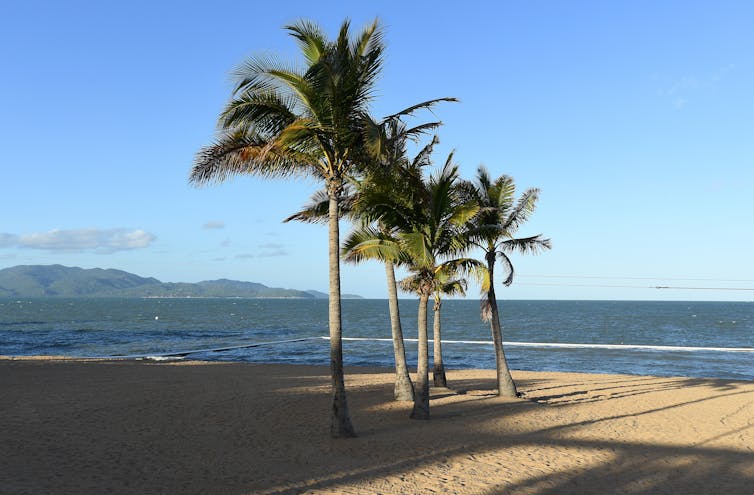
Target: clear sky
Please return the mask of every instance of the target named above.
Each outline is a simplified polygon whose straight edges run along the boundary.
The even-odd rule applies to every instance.
[[[385,27],[388,52],[373,112],[378,118],[426,99],[453,95],[462,101],[437,108],[436,116],[445,122],[435,160],[440,164],[453,148],[464,176],[471,177],[482,162],[495,174],[512,174],[520,188],[540,187],[540,208],[520,234],[543,233],[552,239],[553,251],[532,258],[514,257],[518,276],[513,287],[497,291],[502,299],[629,299],[754,300],[754,291],[626,288],[656,286],[754,288],[754,3],[747,1],[669,1],[341,2],[130,2],[10,0],[0,8],[0,268],[24,263],[117,268],[167,281],[195,281],[225,277],[291,288],[327,290],[327,232],[322,226],[282,224],[319,186],[313,181],[286,182],[240,177],[218,186],[194,188],[186,182],[195,152],[213,139],[217,115],[230,95],[229,73],[250,54],[273,53],[284,59],[297,59],[297,47],[281,27],[302,17],[317,21],[333,36],[344,18],[350,17],[356,30],[378,16]],[[384,271],[376,264],[343,267],[343,291],[385,298]]]

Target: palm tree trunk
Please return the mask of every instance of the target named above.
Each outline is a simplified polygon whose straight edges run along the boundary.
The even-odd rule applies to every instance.
[[[400,401],[414,401],[414,391],[410,378],[406,361],[404,342],[400,317],[394,267],[392,262],[386,260],[385,264],[387,283],[390,318],[395,361],[395,372],[394,399]]]
[[[340,192],[340,184],[332,180],[328,185],[329,205],[328,219],[329,225],[329,323],[330,345],[330,358],[333,402],[332,406],[331,427],[331,436],[335,438],[342,438],[355,437],[356,433],[352,425],[347,403],[343,369],[341,307],[339,240],[339,210],[338,199]]]
[[[487,295],[490,308],[491,316],[490,323],[493,342],[496,358],[497,382],[498,392],[498,396],[517,397],[517,390],[508,366],[503,347],[503,340],[499,314],[494,287],[494,277],[495,251],[487,253],[486,257],[489,276],[489,287]]]
[[[429,420],[429,395],[428,362],[428,343],[427,320],[427,310],[429,294],[421,294],[419,303],[418,314],[418,355],[416,387],[413,410],[409,418]]]
[[[447,384],[445,372],[442,355],[441,330],[441,315],[440,311],[441,307],[441,300],[435,300],[434,308],[433,333],[433,378],[434,386],[447,388]]]

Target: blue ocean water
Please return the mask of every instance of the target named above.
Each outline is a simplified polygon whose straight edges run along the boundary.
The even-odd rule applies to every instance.
[[[667,350],[664,346],[728,348],[754,348],[754,303],[734,302],[529,301],[499,301],[508,360],[513,369],[699,377],[754,380],[754,353],[701,350]],[[312,337],[327,336],[327,300],[280,299],[16,299],[0,298],[0,355],[122,356],[127,355],[147,355]],[[328,342],[322,338],[274,345],[192,354],[193,359],[312,364],[328,365]],[[386,300],[343,300],[343,337],[390,338],[390,328]],[[442,303],[443,341],[490,341],[490,327],[479,319],[479,301],[449,300]],[[490,344],[450,343],[443,345],[446,368],[494,368],[494,354]],[[392,345],[386,341],[346,341],[343,346],[346,365],[393,366]],[[402,322],[406,338],[416,338],[416,300],[401,300]],[[653,349],[529,346],[517,346],[521,343],[644,345]],[[416,363],[416,342],[406,342],[409,362]]]

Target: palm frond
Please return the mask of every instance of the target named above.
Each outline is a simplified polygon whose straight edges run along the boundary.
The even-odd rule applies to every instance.
[[[432,269],[435,265],[435,256],[427,241],[427,236],[421,232],[415,231],[400,233],[398,236],[401,247],[407,254],[410,258],[413,266],[418,269]]]
[[[329,197],[326,189],[321,189],[314,193],[307,204],[299,211],[283,220],[283,223],[294,221],[309,223],[325,224],[328,222],[329,208]]]
[[[509,239],[501,243],[500,246],[501,252],[506,253],[518,252],[522,254],[538,254],[543,251],[551,248],[551,243],[550,239],[543,239],[539,233],[538,235],[525,238],[519,238]]]
[[[488,170],[484,165],[479,165],[477,172],[476,181],[478,189],[481,192],[488,191],[492,184],[492,180],[490,174]]]
[[[514,278],[515,272],[513,265],[509,257],[503,252],[499,252],[498,254],[506,274],[506,279],[502,282],[504,286],[510,286],[512,283]]]
[[[246,60],[231,73],[231,77],[234,83],[233,94],[250,93],[280,92],[284,88],[281,84],[280,80],[272,76],[269,72],[275,70],[293,72],[297,72],[289,63],[281,61],[274,56],[270,55],[253,56]]]
[[[464,257],[445,261],[436,268],[436,272],[440,275],[440,278],[462,277],[465,278],[471,277],[482,284],[486,273],[486,266],[481,262],[473,258]]]
[[[501,175],[488,190],[490,199],[491,200],[490,205],[499,209],[503,215],[504,215],[513,203],[515,195],[515,184],[512,177],[505,175]]]
[[[196,155],[192,169],[190,173],[189,182],[196,185],[221,182],[234,175],[247,173],[267,177],[283,177],[305,173],[307,165],[313,157],[305,153],[286,152],[254,136],[241,131],[224,133],[214,144],[202,148]]]
[[[480,315],[482,322],[489,323],[492,319],[492,308],[491,304],[489,300],[489,294],[487,291],[483,291],[480,298]]]
[[[293,37],[297,39],[300,48],[309,65],[316,64],[327,50],[328,41],[326,35],[319,26],[312,22],[307,20],[301,20],[296,23],[285,27]]]
[[[465,280],[461,279],[457,279],[449,281],[439,284],[436,288],[436,293],[446,296],[457,296],[455,295],[465,296],[466,292],[467,284]]]
[[[345,261],[357,263],[367,260],[371,260],[390,261],[394,263],[399,264],[405,261],[405,254],[402,252],[401,247],[395,240],[384,234],[373,226],[366,226],[351,232],[344,241],[341,251],[343,257]]]
[[[398,282],[398,286],[402,291],[412,293],[419,293],[423,287],[427,285],[425,275],[421,273],[414,273],[403,279]]]
[[[286,98],[278,93],[266,92],[264,93],[244,93],[230,102],[220,116],[219,123],[222,128],[243,128],[254,127],[255,131],[263,135],[273,136],[296,120],[297,116],[293,110],[295,103],[291,97]]]
[[[431,142],[424,146],[414,158],[411,162],[411,166],[415,169],[419,169],[422,167],[428,166],[432,163],[431,160],[431,156],[435,145],[439,144],[439,139],[436,134],[431,141]]]
[[[504,226],[506,230],[511,233],[516,232],[520,225],[526,222],[531,215],[535,211],[537,202],[539,197],[539,189],[534,188],[530,188],[523,193],[519,199],[515,207],[510,212],[507,220]]]
[[[401,139],[409,139],[413,141],[417,141],[422,136],[426,134],[430,131],[435,130],[441,126],[443,122],[428,122],[406,129],[402,132]]]
[[[388,119],[392,119],[404,116],[409,116],[413,114],[418,110],[430,110],[436,105],[441,102],[459,102],[458,98],[450,97],[443,97],[430,100],[413,105],[385,118]]]
[[[451,225],[459,227],[469,222],[472,218],[478,214],[479,210],[479,205],[472,202],[458,205],[457,207],[453,209],[452,215],[449,217],[448,221]]]

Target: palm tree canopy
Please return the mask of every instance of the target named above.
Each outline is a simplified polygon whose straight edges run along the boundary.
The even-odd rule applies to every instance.
[[[481,283],[482,298],[481,303],[482,320],[488,321],[493,317],[488,298],[492,282],[490,271],[498,258],[502,264],[506,275],[503,284],[510,287],[514,279],[515,271],[509,255],[514,252],[525,254],[536,254],[551,247],[550,239],[543,238],[541,234],[522,238],[514,237],[520,226],[524,224],[535,211],[540,191],[535,188],[526,189],[516,201],[516,185],[510,176],[504,175],[492,180],[486,168],[480,165],[474,182],[465,181],[460,187],[462,194],[467,200],[474,201],[479,205],[479,212],[468,225],[467,234],[471,243],[485,252],[485,256],[489,269],[485,267],[477,272]]]
[[[336,40],[330,41],[319,27],[307,20],[285,27],[298,43],[306,62],[303,69],[291,67],[268,56],[251,58],[235,71],[235,92],[219,119],[220,134],[215,143],[202,149],[197,155],[189,180],[197,184],[224,180],[231,175],[249,173],[266,177],[302,174],[337,182],[338,188],[350,170],[360,165],[359,157],[363,154],[364,123],[370,120],[368,108],[373,96],[375,82],[380,72],[384,48],[380,25],[376,20],[356,36],[351,36],[349,20],[343,23]]]
[[[459,182],[458,168],[453,162],[453,153],[449,155],[443,168],[436,174],[426,178],[421,175],[421,168],[436,140],[432,141],[428,149],[422,151],[412,163],[415,167],[404,168],[404,180],[397,181],[391,188],[373,186],[364,191],[360,198],[372,215],[385,225],[387,229],[377,229],[373,227],[358,229],[346,240],[345,251],[349,257],[354,259],[373,258],[404,263],[413,274],[401,282],[402,290],[414,292],[426,291],[430,293],[449,282],[448,290],[458,290],[461,286],[452,283],[452,278],[449,274],[466,273],[477,269],[477,262],[468,258],[448,259],[460,255],[469,247],[468,238],[465,234],[465,227],[480,209],[474,201],[465,201],[457,187]]]

